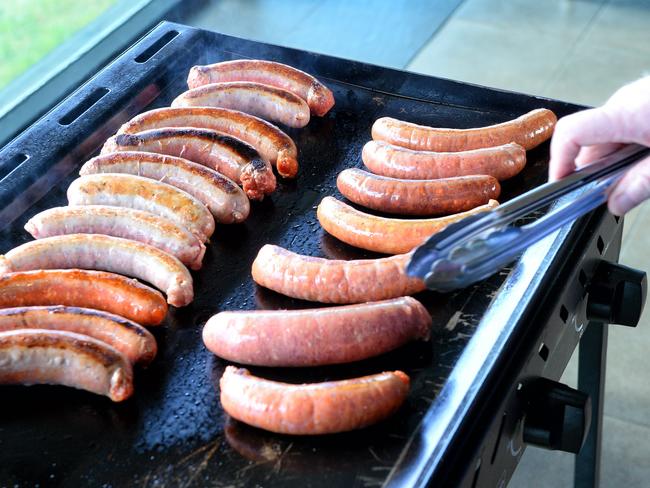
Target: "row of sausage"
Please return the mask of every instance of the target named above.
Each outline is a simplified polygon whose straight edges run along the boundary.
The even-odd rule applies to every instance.
[[[276,188],[272,162],[284,176],[295,176],[298,169],[297,150],[292,140],[277,127],[240,109],[283,122],[296,105],[291,92],[247,79],[261,76],[275,83],[290,83],[289,89],[304,89],[319,115],[324,114],[333,103],[329,90],[319,91],[320,84],[308,75],[283,65],[244,61],[194,68],[189,78],[190,90],[173,102],[174,107],[145,112],[122,126],[117,135],[106,141],[100,155],[83,164],[78,178],[67,189],[68,206],[49,209],[32,217],[24,227],[35,239],[0,256],[0,307],[7,307],[0,316],[0,383],[55,383],[81,388],[110,397],[114,401],[124,400],[133,393],[133,363],[148,364],[156,354],[155,338],[140,325],[159,325],[167,313],[167,304],[160,293],[127,276],[135,277],[165,292],[168,304],[184,307],[194,299],[193,282],[188,268],[200,269],[207,243],[216,225],[244,222],[250,211],[249,199],[261,199]],[[213,107],[194,107],[197,74],[228,77],[228,82],[207,85]],[[269,113],[276,97],[284,97],[292,102]],[[301,123],[309,122],[309,110]]]
[[[306,367],[354,362],[388,352],[412,340],[428,340],[432,323],[429,313],[418,301],[407,296],[423,291],[425,287],[421,280],[407,276],[405,270],[411,250],[432,234],[469,215],[495,208],[500,190],[498,179],[507,179],[522,170],[526,161],[525,148],[533,148],[551,135],[555,116],[549,111],[537,110],[514,121],[489,128],[460,130],[426,128],[391,119],[390,135],[407,130],[443,134],[437,137],[390,137],[392,143],[426,140],[428,149],[441,149],[432,142],[447,136],[446,149],[459,152],[447,153],[422,151],[422,144],[413,150],[373,140],[364,147],[363,160],[374,171],[409,164],[418,171],[399,176],[416,177],[426,172],[442,179],[401,179],[373,174],[357,169],[347,169],[338,175],[337,185],[341,193],[353,202],[382,212],[408,215],[455,214],[429,219],[389,219],[362,212],[332,197],[325,197],[317,209],[318,220],[326,231],[348,244],[365,249],[396,255],[384,258],[346,261],[303,256],[277,246],[264,245],[252,265],[252,276],[256,283],[288,296],[309,301],[352,305],[291,311],[249,311],[221,312],[210,319],[203,329],[203,339],[208,349],[224,359],[247,365],[279,367]],[[222,406],[231,416],[246,423],[275,432],[298,435],[332,433],[364,427],[395,413],[408,395],[410,378],[399,370],[349,380],[299,385],[276,382],[253,376],[245,369],[228,366],[220,382]],[[373,127],[373,135],[389,138],[383,126],[387,119],[379,119]],[[501,137],[508,139],[502,146],[481,148],[486,145],[503,143]],[[460,146],[458,139],[464,139],[466,146]]]

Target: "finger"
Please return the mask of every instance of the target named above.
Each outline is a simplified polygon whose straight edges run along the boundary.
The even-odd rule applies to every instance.
[[[599,159],[609,155],[620,149],[624,145],[619,143],[607,143],[603,144],[599,144],[582,147],[578,155],[575,160],[575,164],[577,168],[580,168],[594,162]]]
[[[650,157],[642,160],[630,169],[616,185],[609,195],[608,202],[608,207],[611,213],[620,216],[624,214],[645,200],[650,197]]]
[[[549,177],[551,181],[559,179],[575,170],[575,159],[583,146],[614,142],[619,142],[611,137],[616,135],[613,130],[610,115],[600,107],[575,113],[560,119],[557,123],[551,143],[551,157],[549,165]]]

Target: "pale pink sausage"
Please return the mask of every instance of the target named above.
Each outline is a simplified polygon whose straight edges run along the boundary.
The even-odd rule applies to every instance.
[[[486,204],[467,211],[441,217],[424,219],[402,219],[382,217],[362,212],[332,197],[325,197],[318,206],[317,217],[321,225],[326,231],[342,241],[353,246],[372,251],[388,254],[400,254],[409,252],[424,242],[427,238],[440,231],[452,223],[457,222],[467,217],[492,210],[498,206],[497,200],[491,200]]]
[[[412,254],[404,254],[384,258],[346,261],[342,260],[334,260],[300,255],[274,245],[265,245],[260,250],[252,265],[252,275],[255,282],[282,294],[299,299],[328,303],[357,303],[381,300],[414,294],[424,290],[426,286],[421,279],[406,276],[405,268]]]
[[[355,168],[343,170],[337,177],[337,187],[346,198],[359,205],[383,212],[404,215],[422,215],[451,214],[466,211],[487,203],[491,199],[497,199],[501,189],[497,180],[491,176],[479,175],[427,180],[416,180],[392,178],[377,175]]]
[[[296,385],[267,380],[251,375],[247,370],[228,366],[220,381],[220,400],[225,411],[234,418],[253,426],[278,433],[296,435],[311,435],[337,433],[362,428],[378,422],[395,413],[407,397],[410,385],[410,378],[401,371],[387,372],[348,380]]]
[[[372,138],[411,149],[429,151],[462,151],[497,146],[509,143],[515,143],[527,150],[532,149],[551,137],[557,120],[556,116],[551,110],[541,108],[533,110],[515,119],[491,126],[467,129],[439,128],[420,125],[388,117],[379,118],[372,126]]]
[[[432,321],[426,309],[416,300],[410,297],[402,297],[397,299],[353,305],[302,310],[226,311],[210,317],[203,330],[203,341],[207,348],[215,354],[227,360],[250,365],[281,367],[302,367],[344,363],[362,360],[390,351],[414,339],[428,339]]]
[[[526,164],[526,150],[517,144],[510,143],[494,147],[455,152],[434,152],[408,149],[392,145],[382,141],[369,141],[362,150],[362,159],[366,167],[374,173],[388,177],[420,180],[446,178],[473,175],[489,175],[501,181],[512,177],[522,171]]]

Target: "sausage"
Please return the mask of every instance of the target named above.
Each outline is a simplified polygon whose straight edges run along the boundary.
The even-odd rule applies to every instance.
[[[271,121],[278,122],[293,128],[302,128],[310,122],[310,109],[304,100],[288,91],[268,85],[253,82],[239,81],[215,83],[200,86],[189,90],[178,96],[172,103],[172,107],[200,106],[217,107],[238,110]]]
[[[217,222],[222,223],[240,223],[248,217],[250,210],[250,204],[248,198],[242,190],[235,182],[212,169],[182,158],[154,153],[134,151],[126,152],[110,153],[93,158],[85,163],[80,170],[80,175],[103,173],[127,173],[160,181],[176,187],[190,194],[203,203],[210,211]]]
[[[124,151],[143,151],[184,158],[212,169],[241,185],[247,196],[252,199],[261,200],[264,196],[273,192],[276,187],[276,180],[269,162],[264,160],[252,146],[234,137],[211,130],[188,127],[173,127],[148,130],[134,134],[119,134],[108,139],[102,149],[101,154]]]
[[[137,116],[120,128],[118,133],[127,133],[131,134],[153,129],[158,129],[166,127],[193,127],[210,129],[230,135],[253,146],[264,159],[276,166],[279,174],[284,177],[292,178],[296,176],[298,170],[297,149],[292,139],[286,134],[274,125],[262,119],[240,111],[214,107],[165,107],[145,112]]]
[[[5,331],[23,329],[62,330],[92,337],[109,345],[121,353],[133,364],[137,363],[148,364],[154,359],[157,351],[156,341],[152,334],[141,326],[125,318],[106,312],[85,308],[58,306],[38,306],[34,307],[19,307],[0,310],[0,333]]]
[[[362,149],[362,159],[366,167],[374,173],[388,177],[411,179],[434,179],[483,174],[492,176],[501,181],[512,177],[522,171],[526,164],[526,152],[524,148],[514,143],[510,143],[499,146],[458,152],[433,152],[408,149],[392,145],[382,141],[369,141]]]
[[[60,305],[98,309],[118,315],[147,326],[158,326],[164,319],[167,313],[167,305],[163,296],[157,291],[133,279],[109,272],[74,269],[49,269],[11,273],[0,276],[0,308],[42,305]]]
[[[306,101],[312,114],[323,117],[334,105],[335,101],[332,92],[324,85],[311,75],[290,66],[276,62],[261,60],[234,60],[203,66],[195,66],[191,68],[188,78],[189,89],[212,83],[234,81],[250,81],[278,87],[291,92]]]
[[[250,425],[281,434],[303,435],[329,434],[362,428],[378,422],[395,413],[407,397],[410,385],[410,378],[401,371],[387,372],[346,380],[296,385],[267,380],[252,375],[246,369],[227,366],[220,381],[220,400],[225,411],[232,417]]]
[[[37,329],[8,331],[0,333],[0,384],[58,384],[86,390],[98,394],[107,396],[115,402],[123,401],[133,394],[133,374],[131,365],[122,354],[107,344],[87,336],[66,331],[41,330]]]
[[[372,357],[392,350],[414,339],[428,339],[432,322],[427,310],[416,300],[409,296],[395,299],[361,304],[305,310],[243,311],[222,312],[210,318],[203,329],[203,342],[210,351],[227,360],[250,365],[281,367],[303,367],[347,363]]]
[[[479,175],[429,180],[419,180],[397,179],[375,175],[355,168],[342,171],[337,178],[337,187],[344,196],[353,202],[366,207],[383,212],[406,215],[420,215],[447,214],[465,211],[486,203],[491,199],[499,198],[501,188],[497,180],[491,176]]]
[[[57,207],[46,210],[34,216],[26,223],[25,228],[35,239],[68,234],[102,234],[134,240],[154,246],[176,257],[184,264],[196,270],[201,268],[205,247],[201,241],[186,229],[166,218],[147,212],[129,208],[98,205],[84,205],[68,207]]]
[[[433,234],[440,231],[450,224],[461,220],[466,217],[490,210],[498,206],[498,202],[490,199],[489,203],[464,212],[442,217],[426,219],[397,219],[380,217],[362,212],[332,197],[325,197],[317,208],[317,217],[322,227],[329,233],[346,243],[356,247],[372,251],[389,254],[396,254],[407,253],[422,243]]]
[[[405,270],[411,254],[398,255],[385,258],[358,260],[334,260],[300,255],[274,245],[266,245],[261,248],[252,265],[252,277],[257,284],[294,298],[325,303],[358,303],[382,300],[415,294],[426,289],[423,280],[407,276]]]
[[[372,138],[411,149],[429,151],[445,151],[456,152],[488,147],[492,147],[514,142],[529,150],[537,146],[551,137],[557,120],[556,116],[552,111],[543,108],[531,111],[515,119],[495,125],[480,128],[464,129],[438,128],[424,126],[387,117],[376,120],[372,127]]]
[[[127,174],[93,174],[79,177],[71,183],[67,191],[68,204],[75,206],[84,205],[105,205],[131,208],[152,213],[168,219],[177,224],[186,228],[202,242],[207,241],[214,231],[215,223],[213,216],[204,204],[189,194],[171,185],[143,177]]]
[[[150,245],[121,238],[95,234],[72,234],[45,238],[40,240],[28,242],[11,250],[0,258],[0,275],[5,273],[38,269],[66,269],[70,268],[97,269],[139,278],[153,285],[166,293],[168,303],[178,307],[189,304],[193,299],[192,277],[186,267],[176,258]]]

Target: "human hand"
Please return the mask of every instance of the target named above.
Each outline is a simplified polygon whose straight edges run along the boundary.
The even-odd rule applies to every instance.
[[[650,75],[621,88],[613,94],[603,106],[575,113],[560,119],[556,126],[551,143],[551,157],[549,165],[549,180],[554,181],[595,160],[613,152],[626,143],[636,143],[650,147]],[[616,215],[622,215],[646,199],[650,197],[650,158],[644,158],[629,170],[610,192],[608,199],[609,210]]]

